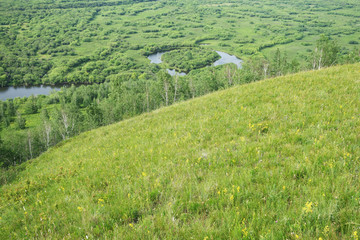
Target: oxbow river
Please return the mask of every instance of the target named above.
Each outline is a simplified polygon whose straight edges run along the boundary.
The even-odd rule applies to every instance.
[[[221,58],[213,63],[212,65],[215,66],[231,63],[232,63],[236,64],[238,68],[241,68],[242,60],[237,58],[236,56],[228,54],[224,52],[219,51],[215,51],[220,55]],[[148,56],[148,58],[150,61],[150,63],[158,64],[162,63],[161,56],[167,52],[159,52]],[[176,70],[167,69],[168,73],[172,76],[177,75],[183,76],[187,74],[186,73],[180,72],[181,73],[174,71]]]
[[[28,97],[32,95],[47,95],[54,91],[59,91],[62,87],[52,86],[48,86],[40,85],[42,86],[20,87],[10,87],[0,88],[0,100],[5,100],[10,98],[23,97]],[[238,59],[236,56],[227,54],[227,53],[219,51],[215,51],[220,55],[221,58],[213,63],[213,66],[224,65],[222,64],[232,63],[236,64],[238,68],[241,68],[242,60]],[[166,52],[161,52],[147,56],[151,63],[157,64],[162,63],[161,56]],[[179,72],[174,71],[176,70],[167,69],[168,73],[173,76],[176,75],[184,76],[187,73]]]

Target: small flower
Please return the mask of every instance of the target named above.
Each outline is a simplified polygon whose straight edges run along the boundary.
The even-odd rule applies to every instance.
[[[79,207],[76,208],[81,212],[83,211],[83,208],[79,206]]]
[[[323,231],[324,235],[327,235],[330,229],[329,230],[329,226],[325,226],[324,230]]]
[[[303,207],[303,211],[306,213],[312,213],[313,212],[312,207],[313,203],[311,202],[307,202],[305,205],[305,207]]]
[[[247,232],[246,226],[243,230],[242,228],[242,231],[245,237],[248,235],[248,230]]]
[[[131,222],[129,225],[132,229],[134,226]]]
[[[353,239],[358,240],[359,239],[358,236],[357,231],[354,231],[353,234]]]
[[[98,204],[102,206],[103,208],[104,204],[104,199],[100,199],[102,198],[98,199]]]

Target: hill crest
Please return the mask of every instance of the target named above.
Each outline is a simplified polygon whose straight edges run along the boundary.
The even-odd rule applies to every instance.
[[[360,64],[333,67],[319,71],[304,72],[235,87],[171,106],[118,123],[81,134],[53,148],[36,159],[24,164],[18,179],[0,188],[0,237],[71,238],[116,238],[121,236],[127,238],[240,238],[306,238],[328,237],[334,239],[352,236],[357,229],[359,201],[358,173],[359,169],[359,95]]]

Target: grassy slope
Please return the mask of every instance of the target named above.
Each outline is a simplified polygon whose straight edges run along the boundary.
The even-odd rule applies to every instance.
[[[312,238],[335,239],[354,238],[355,231],[359,232],[360,216],[359,162],[360,150],[359,98],[360,94],[360,64],[330,68],[314,72],[307,72],[236,87],[166,108],[109,126],[85,133],[53,148],[35,160],[25,163],[18,179],[0,188],[0,238],[69,238],[102,237],[132,239],[138,238],[147,239],[161,238],[174,239],[234,238],[271,239],[307,239]]]

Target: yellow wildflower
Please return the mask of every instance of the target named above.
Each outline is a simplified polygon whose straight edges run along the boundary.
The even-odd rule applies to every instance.
[[[242,231],[245,237],[248,235],[248,230],[247,232],[246,226],[243,230],[242,228]]]
[[[357,231],[354,231],[353,234],[353,238],[356,240],[360,239],[358,237]]]
[[[305,204],[305,208],[304,206],[303,211],[306,213],[312,213],[313,212],[312,207],[313,203],[312,202],[308,202]]]
[[[327,235],[330,229],[329,230],[329,226],[325,226],[324,230],[323,231],[324,235]]]
[[[98,198],[98,204],[100,204],[103,208],[104,204],[104,200],[100,198],[99,200]]]

